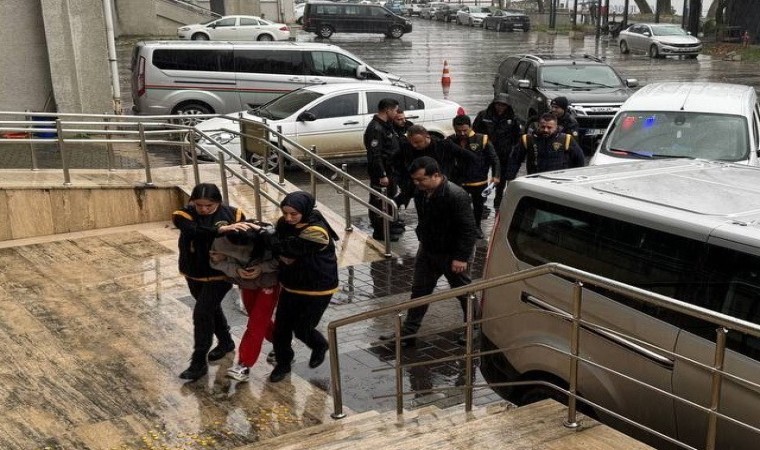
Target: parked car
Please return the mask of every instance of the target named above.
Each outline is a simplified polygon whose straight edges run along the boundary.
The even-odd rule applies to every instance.
[[[456,12],[456,23],[460,25],[465,25],[473,27],[476,26],[482,26],[484,18],[488,16],[491,12],[490,7],[474,6],[464,6]]]
[[[422,8],[428,4],[427,0],[405,0],[406,9],[405,13],[409,16],[420,16]]]
[[[675,158],[699,158],[753,165],[759,165],[760,141],[760,107],[755,90],[752,86],[708,82],[666,82],[647,85],[632,95],[622,106],[608,128],[590,163],[594,165],[644,159]]]
[[[435,10],[434,16],[434,20],[439,21],[446,22],[450,22],[455,20],[457,11],[463,6],[459,5],[454,5],[444,4]]]
[[[484,29],[492,29],[498,32],[503,31],[508,31],[512,32],[516,30],[521,30],[525,32],[530,31],[530,19],[528,15],[522,13],[497,9],[483,20],[483,25]]]
[[[520,54],[507,57],[500,65],[493,84],[495,94],[506,93],[518,119],[528,128],[532,127],[540,115],[550,110],[550,101],[559,96],[567,97],[579,123],[581,145],[588,154],[592,153],[612,118],[626,99],[633,93],[632,88],[638,86],[637,79],[622,79],[615,70],[601,59],[588,55],[582,57],[545,55]]]
[[[398,100],[408,119],[427,128],[433,134],[442,137],[453,133],[451,121],[456,115],[464,114],[464,109],[454,101],[434,99],[419,93],[391,86],[361,83],[344,83],[339,85],[326,85],[310,86],[284,95],[262,106],[245,112],[242,117],[257,121],[265,120],[272,127],[282,126],[282,133],[305,147],[316,146],[320,155],[327,158],[345,158],[367,155],[362,140],[367,125],[376,111],[379,101],[384,98],[393,98]],[[240,139],[235,135],[222,129],[238,131],[240,127],[237,122],[221,117],[207,120],[197,125],[197,129],[209,134],[211,138],[236,152],[241,151]],[[262,154],[240,154],[256,165],[262,165]],[[216,151],[210,140],[200,140],[200,146],[207,151]],[[292,146],[284,144],[287,151],[299,158],[304,156]],[[275,168],[277,161],[276,154],[268,162],[270,168]],[[269,137],[273,143],[277,140],[273,137]]]
[[[626,54],[630,52],[645,52],[652,58],[659,58],[669,56],[683,56],[695,59],[702,49],[702,43],[698,38],[689,34],[679,26],[674,24],[667,24],[641,23],[632,25],[619,33],[619,45],[621,53]]]
[[[399,38],[412,31],[412,22],[392,12],[381,5],[326,2],[308,2],[304,10],[303,27],[304,31],[316,33],[319,37],[328,38],[335,32],[364,33],[378,33],[394,38]]]
[[[177,32],[180,39],[201,40],[250,40],[263,41],[290,40],[290,30],[287,25],[273,22],[254,16],[226,16],[206,23],[187,25],[178,28]]]
[[[433,20],[435,19],[435,11],[446,4],[442,2],[429,2],[428,4],[421,7],[420,12],[420,17],[424,19]]]
[[[406,12],[407,8],[403,0],[390,0],[383,4],[384,7],[393,13],[400,16],[407,15]]]

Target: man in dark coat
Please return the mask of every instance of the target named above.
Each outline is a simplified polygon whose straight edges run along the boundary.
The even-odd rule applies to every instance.
[[[527,159],[527,175],[541,172],[580,167],[585,166],[585,158],[582,150],[572,135],[558,132],[557,121],[556,117],[550,113],[545,113],[539,118],[538,129],[535,133],[524,134],[511,153],[507,173],[508,181],[515,178],[523,162]]]
[[[551,113],[557,118],[558,130],[563,133],[570,134],[577,140],[579,135],[578,134],[579,126],[578,122],[571,111],[568,109],[570,108],[568,98],[561,96],[551,100]]]
[[[477,236],[469,195],[460,187],[445,178],[436,160],[428,156],[415,159],[408,168],[412,179],[417,189],[414,198],[418,219],[416,233],[419,241],[419,245],[415,261],[411,299],[418,298],[432,293],[440,277],[444,275],[452,288],[463,286],[471,283],[469,271]],[[403,325],[402,335],[406,336],[417,333],[428,307],[422,306],[409,309]],[[458,297],[465,319],[467,312],[467,295]],[[413,336],[402,340],[402,346],[414,346],[417,342]],[[394,335],[380,337],[384,340],[393,339]]]

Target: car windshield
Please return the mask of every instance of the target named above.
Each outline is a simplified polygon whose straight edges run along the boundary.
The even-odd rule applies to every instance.
[[[490,12],[489,8],[483,7],[470,7],[469,11],[470,11],[471,15],[473,13],[488,13]]]
[[[280,120],[290,116],[302,108],[323,95],[320,93],[305,89],[300,89],[281,96],[262,106],[251,110],[250,113],[257,116],[273,120]]]
[[[743,116],[680,111],[670,112],[633,111],[621,113],[617,116],[602,146],[602,153],[615,156],[684,157],[726,161],[738,161],[747,159],[749,149],[747,121]]]
[[[651,26],[653,35],[658,36],[683,36],[688,34],[681,28],[677,26]]]
[[[610,67],[602,65],[573,65],[569,66],[547,66],[543,68],[541,78],[541,84],[550,88],[585,89],[599,88],[602,87],[616,88],[621,86],[621,82],[619,78],[616,74]]]

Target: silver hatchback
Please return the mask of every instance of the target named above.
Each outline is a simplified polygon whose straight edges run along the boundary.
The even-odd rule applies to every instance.
[[[652,58],[659,58],[667,56],[684,56],[695,59],[702,49],[702,43],[698,38],[691,35],[677,25],[660,23],[654,24],[641,23],[632,25],[619,33],[619,46],[622,54],[633,52],[645,52]]]

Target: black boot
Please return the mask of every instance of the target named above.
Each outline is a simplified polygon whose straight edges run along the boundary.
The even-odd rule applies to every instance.
[[[225,357],[226,354],[235,350],[235,342],[231,340],[226,343],[220,343],[215,347],[208,353],[208,361],[216,361]]]
[[[283,380],[291,371],[291,367],[290,363],[282,363],[281,365],[279,362],[271,373],[269,377],[270,382],[276,383]]]
[[[199,361],[193,360],[188,368],[179,375],[179,378],[187,380],[195,381],[206,375],[208,372],[208,366],[205,360]]]

